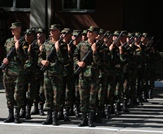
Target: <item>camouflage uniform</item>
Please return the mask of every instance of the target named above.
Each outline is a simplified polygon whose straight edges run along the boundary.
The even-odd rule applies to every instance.
[[[14,51],[11,57],[10,56],[9,62],[5,69],[3,71],[3,82],[5,90],[7,102],[7,106],[9,110],[9,115],[7,119],[3,122],[11,122],[20,123],[19,117],[19,113],[20,109],[24,104],[23,96],[24,88],[24,68],[23,68],[25,61],[26,56],[25,56],[23,48],[24,41],[19,43],[21,44],[21,45],[18,50]],[[15,46],[15,44],[14,37],[7,39],[4,45],[6,53],[7,55]],[[13,29],[21,26],[21,23],[19,22],[14,22],[16,23],[12,23],[11,29]],[[15,116],[14,118],[14,113],[13,109],[15,107]],[[13,119],[15,118],[15,120]]]
[[[64,121],[69,121],[70,108],[74,107],[73,106],[73,102],[75,90],[74,75],[73,61],[72,56],[73,52],[72,48],[68,52],[68,47],[64,47],[67,49],[65,49],[61,52],[65,55],[63,55],[65,60],[64,59],[64,64],[63,79],[64,83],[63,84],[63,93],[62,97],[63,105],[64,113],[63,111],[64,117]],[[71,39],[72,31],[70,28],[65,28],[61,31],[61,35],[62,33],[64,37],[65,33],[66,35],[64,39],[64,43],[63,45],[67,46]],[[59,118],[62,119],[61,115],[60,116]],[[61,114],[63,113],[59,113]]]
[[[82,116],[82,122],[78,125],[80,126],[84,126],[89,125],[90,127],[95,126],[91,123],[93,123],[93,116],[95,112],[96,106],[96,98],[99,84],[99,80],[98,78],[99,74],[99,70],[98,67],[101,61],[100,62],[100,58],[97,52],[95,53],[91,53],[88,58],[86,62],[86,66],[84,67],[82,72],[79,75],[79,86],[80,100]],[[80,60],[81,62],[83,58],[87,52],[87,51],[91,49],[91,45],[87,42],[89,41],[85,41],[78,44],[77,49],[75,49],[74,56],[74,64],[77,64]],[[90,27],[90,32],[94,32],[94,34],[99,32],[99,28],[94,27]],[[87,120],[87,113],[89,113],[89,119],[87,123]],[[79,59],[77,58],[80,57]]]
[[[31,109],[34,99],[36,95],[36,71],[38,59],[39,49],[39,47],[33,42],[30,43],[32,43],[31,46],[31,50],[26,52],[27,54],[27,59],[24,66],[25,70],[25,84],[24,88],[25,88],[24,96],[25,102],[26,104],[22,110],[21,117],[24,117],[23,111],[26,110],[25,113],[26,114],[25,117],[26,119],[30,119],[31,117]],[[35,37],[35,31],[32,29],[27,29],[25,33],[26,33],[26,38],[30,38],[34,41]],[[28,41],[27,43],[26,41],[27,47],[29,47]]]
[[[6,92],[6,96],[8,101],[7,103],[8,107],[12,107],[16,106],[21,107],[24,103],[24,101],[22,101],[22,93],[24,89],[23,85],[24,83],[24,77],[23,72],[24,74],[24,69],[22,67],[24,64],[24,56],[20,49],[18,52],[16,52],[10,61],[9,65],[7,67],[4,72],[3,76],[4,80],[4,84]],[[5,44],[6,45],[4,45],[8,53],[13,46],[14,42],[13,38],[10,38],[9,40],[8,38]],[[17,89],[15,93],[16,93],[16,99],[15,97],[14,99],[12,94],[8,93],[8,90],[10,93],[11,88],[13,91],[13,86],[9,85],[12,84],[14,82],[18,83],[14,86],[16,90]],[[11,75],[11,79],[10,77]],[[16,100],[14,100],[15,98]],[[16,103],[14,102],[16,101]]]
[[[34,108],[32,112],[30,113],[33,114],[37,114],[44,115],[44,111],[43,108],[45,101],[44,91],[43,84],[44,83],[43,80],[43,73],[40,69],[40,65],[39,67],[37,63],[36,68],[36,72],[35,70],[36,78],[36,91],[34,101]],[[36,47],[40,48],[39,49],[39,53],[42,48],[43,43],[44,43],[46,38],[45,35],[45,30],[41,28],[39,28],[36,30],[37,36],[37,38],[39,38],[37,41],[35,48]]]
[[[44,82],[45,104],[45,108],[47,111],[48,112],[46,121],[42,123],[44,125],[48,124],[59,125],[57,117],[58,115],[58,111],[61,109],[62,105],[63,105],[61,96],[63,92],[63,64],[65,61],[63,53],[66,48],[67,50],[67,45],[61,44],[64,42],[60,42],[60,49],[57,51],[52,41],[50,39],[43,44],[43,47],[40,53],[38,62],[40,66],[42,65],[41,62],[43,60],[47,60],[50,62],[48,66],[43,70],[44,72]],[[53,24],[50,29],[53,33],[53,30],[60,30],[60,25],[58,24]],[[53,113],[53,117],[52,115]]]

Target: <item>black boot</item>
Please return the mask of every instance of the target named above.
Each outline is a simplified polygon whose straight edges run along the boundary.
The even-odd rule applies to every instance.
[[[55,125],[60,125],[58,119],[57,118],[58,112],[56,111],[54,111],[52,117],[52,124]]]
[[[21,108],[20,117],[21,118],[25,118],[26,112],[26,106],[24,106]]]
[[[14,119],[15,117],[14,122],[17,123],[21,123],[20,119],[19,115],[20,117],[20,108],[16,108],[15,111],[15,115]]]
[[[47,116],[46,121],[41,124],[46,125],[52,124],[52,114],[51,110],[48,110],[47,112]]]
[[[78,104],[75,104],[74,112],[76,117],[80,117],[80,115],[79,112],[80,114],[79,105]]]
[[[88,122],[88,126],[91,127],[95,127],[94,122],[93,124],[94,113],[92,111],[90,114],[89,112]]]
[[[127,107],[127,100],[123,100],[123,109],[122,107],[123,112],[129,112],[128,108]]]
[[[4,123],[7,123],[14,122],[14,112],[13,108],[9,108],[9,113],[8,117],[4,120]]]
[[[106,106],[105,115],[106,113],[106,119],[109,119],[110,118],[111,110],[111,106]]]
[[[151,89],[153,88],[149,89],[148,94],[148,98],[151,99],[153,98],[153,89]]]
[[[142,93],[142,101],[144,102],[148,102],[146,95],[146,92],[144,90]]]
[[[115,115],[119,115],[119,103],[115,103],[114,106],[114,113]]]
[[[63,107],[62,107],[60,111],[58,113],[58,118],[57,116],[58,120],[64,120]]]
[[[64,114],[64,121],[70,121],[69,116],[69,108],[66,108]]]
[[[25,118],[27,119],[31,119],[31,105],[27,105],[26,110],[26,114]]]
[[[45,115],[43,108],[43,104],[44,105],[42,102],[40,105],[39,103],[39,114],[42,115],[40,116]]]
[[[82,119],[80,124],[78,125],[79,127],[88,126],[88,123],[87,114],[88,113],[84,112],[82,114]]]
[[[32,115],[36,115],[39,114],[38,103],[34,103],[34,108],[32,112],[31,113]]]
[[[102,118],[101,120],[102,116],[102,108],[99,106],[97,111],[96,120],[97,123],[102,123]]]

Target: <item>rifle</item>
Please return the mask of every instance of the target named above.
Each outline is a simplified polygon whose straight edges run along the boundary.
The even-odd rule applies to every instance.
[[[85,55],[82,60],[82,61],[86,63],[86,62],[88,58],[92,53],[92,51],[91,46],[90,48]],[[83,68],[84,67],[79,67],[75,70],[74,74],[80,74],[82,72]],[[108,31],[107,30],[99,40],[97,40],[96,44],[97,42],[97,44],[102,41],[103,38],[107,35]],[[97,49],[101,47],[99,46],[98,46]]]
[[[78,33],[75,37],[74,39],[69,42],[69,46],[72,47],[74,40],[78,39],[77,38],[81,33],[81,31],[79,32]]]
[[[37,38],[37,39],[34,40],[31,44],[31,48],[33,48],[38,40],[39,38],[40,40],[41,35],[42,37],[42,32]]]
[[[130,46],[128,45],[131,44],[134,42],[134,38],[135,37],[131,36],[128,41],[129,42],[125,42],[123,46],[122,44],[122,48],[126,49]]]
[[[153,35],[152,38],[147,42],[146,46],[149,46],[152,41],[153,41],[154,37]]]
[[[53,43],[53,46],[51,47],[53,47],[51,51],[47,57],[46,56],[46,60],[48,60],[49,61],[51,56],[56,52],[55,49],[55,45]],[[61,36],[59,40],[57,41],[60,42],[61,42],[66,35],[70,32],[70,30],[68,31],[63,35],[65,36]],[[44,65],[39,69],[44,72],[47,66],[44,66]]]
[[[13,55],[15,52],[16,50],[14,45],[8,54],[7,55],[6,57],[9,61],[10,59]],[[8,66],[4,63],[2,63],[0,67],[2,70],[6,68]],[[25,39],[25,35],[23,36],[18,40],[20,43]]]
[[[112,44],[115,45],[116,45],[116,44],[122,35],[125,31],[121,31],[119,35],[116,39],[117,40],[114,40]]]

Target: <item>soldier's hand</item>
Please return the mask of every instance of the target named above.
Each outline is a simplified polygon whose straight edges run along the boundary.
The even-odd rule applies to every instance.
[[[5,59],[4,57],[3,62],[6,66],[9,62],[10,61],[6,58]]]
[[[118,48],[119,48],[119,53],[122,54],[123,52],[121,44]]]
[[[42,60],[41,63],[42,65],[47,66],[49,65],[49,61],[47,60]]]
[[[85,67],[86,63],[85,65],[85,62],[81,61],[80,63],[80,61],[77,63],[79,67]]]
[[[91,48],[94,54],[96,52],[97,48],[96,43],[93,43],[91,47]]]
[[[28,51],[29,53],[31,50],[31,44],[29,44]]]
[[[18,41],[16,41],[15,45],[15,49],[18,50],[20,46],[20,42]]]
[[[55,44],[56,51],[59,51],[60,49],[60,45],[58,40]]]
[[[71,50],[70,44],[67,44],[68,52],[72,51]]]

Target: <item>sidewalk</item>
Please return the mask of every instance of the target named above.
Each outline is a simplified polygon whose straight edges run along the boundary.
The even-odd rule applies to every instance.
[[[8,115],[6,104],[5,92],[4,90],[0,90],[0,129],[2,133],[6,133],[6,129],[8,134],[14,134],[21,133],[25,134],[32,133],[38,133],[38,129],[39,130],[39,134],[52,133],[68,134],[77,133],[82,134],[80,133],[88,134],[92,133],[97,134],[114,134],[112,133],[121,134],[137,134],[135,133],[143,134],[147,134],[151,133],[154,134],[163,133],[163,81],[155,81],[155,88],[153,93],[153,99],[148,99],[148,102],[144,102],[143,105],[140,105],[129,108],[130,112],[128,113],[122,113],[118,116],[113,115],[112,114],[110,119],[103,119],[103,123],[95,123],[96,127],[92,128],[86,127],[81,127],[83,128],[76,126],[80,123],[80,118],[77,118],[73,116],[70,116],[71,121],[67,122],[61,120],[59,126],[47,125],[42,125],[42,122],[46,120],[46,116],[32,115],[32,119],[31,120],[23,119],[21,124],[9,123],[3,123],[3,121]],[[1,82],[0,85],[2,86]]]

